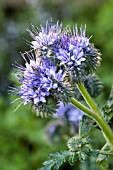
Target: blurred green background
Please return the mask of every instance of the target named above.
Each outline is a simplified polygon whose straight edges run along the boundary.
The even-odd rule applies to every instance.
[[[99,48],[102,54],[102,64],[97,73],[103,82],[104,84],[104,90],[97,100],[98,104],[100,105],[104,103],[109,95],[110,89],[113,82],[112,78],[113,76],[113,0],[46,0],[1,0],[0,3],[0,170],[35,170],[40,167],[43,161],[47,159],[47,155],[51,152],[54,152],[66,148],[65,140],[53,145],[49,143],[47,137],[45,133],[48,122],[52,120],[52,118],[43,119],[36,116],[29,106],[27,107],[21,106],[15,113],[15,104],[10,104],[12,99],[15,99],[8,92],[9,86],[15,82],[13,75],[14,70],[13,69],[12,63],[18,62],[19,63],[24,63],[20,55],[20,51],[24,52],[30,48],[26,45],[23,38],[30,40],[30,38],[26,30],[31,24],[38,26],[41,24],[45,24],[46,20],[48,20],[52,18],[55,23],[58,20],[62,21],[64,26],[69,25],[71,26],[75,23],[77,23],[79,27],[82,23],[87,25],[87,33],[89,36],[93,35],[90,42],[93,42],[97,48]],[[78,161],[74,167],[70,167],[68,164],[61,168],[63,169],[98,170],[98,168],[95,164],[93,158],[84,163],[80,164]],[[100,135],[98,129],[91,134],[97,142],[99,138],[100,143],[95,143],[95,146],[100,147],[104,142],[103,137],[100,141]],[[112,160],[110,163],[110,170],[113,169]]]

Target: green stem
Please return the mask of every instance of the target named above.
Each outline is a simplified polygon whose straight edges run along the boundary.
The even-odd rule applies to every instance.
[[[113,156],[113,152],[101,151],[99,151],[99,154],[106,155]]]
[[[70,101],[72,104],[81,110],[85,113],[87,113],[87,115],[89,115],[91,117],[95,117],[94,113],[82,104],[75,99],[73,98],[71,98]]]
[[[100,111],[99,110],[91,97],[82,83],[78,83],[77,86],[82,95],[86,102],[88,104],[92,111],[96,113],[97,114],[101,115]]]
[[[79,102],[73,98],[71,98],[71,103],[78,108],[94,119],[97,123],[101,129],[103,133],[105,138],[109,145],[112,151],[113,149],[113,135],[112,131],[109,126],[104,119],[101,114],[101,113],[91,97],[90,96],[89,94],[82,83],[79,83],[77,86],[88,105],[90,106],[91,110],[90,110]]]
[[[98,116],[98,114],[95,118],[95,120],[101,129],[105,138],[109,145],[112,151],[113,151],[113,133],[111,129],[102,116]]]

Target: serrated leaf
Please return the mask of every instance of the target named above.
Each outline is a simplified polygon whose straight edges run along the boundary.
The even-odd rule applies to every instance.
[[[98,166],[103,167],[107,169],[109,167],[107,159],[107,156],[102,154],[99,154],[96,161],[98,165]],[[106,151],[107,150],[108,152],[109,148],[109,145],[106,143],[100,151]]]
[[[74,165],[78,158],[78,154],[77,154],[74,152],[70,152],[70,154],[68,160],[68,161],[70,165]]]
[[[44,162],[43,164],[44,166],[38,170],[52,170],[50,169],[58,170],[64,163],[69,162],[70,165],[74,165],[77,160],[78,156],[78,154],[74,152],[66,151],[61,151],[63,152],[58,152],[54,154],[49,154],[49,156],[50,160]]]
[[[84,114],[82,118],[82,119],[79,124],[79,134],[80,138],[82,138],[88,136],[89,130],[90,132],[91,127],[92,126],[88,125],[88,121],[86,116]]]
[[[91,155],[95,157],[97,157],[99,153],[99,150],[94,149],[91,151]]]
[[[81,161],[85,161],[87,157],[84,153],[80,153],[79,156],[79,160]]]
[[[58,152],[54,154],[49,154],[49,156],[50,160],[44,162],[43,164],[44,166],[38,170],[52,170],[50,169],[54,168],[54,170],[58,170],[60,166],[62,166],[68,159],[69,155],[69,151],[61,151],[63,152]]]
[[[81,142],[80,139],[75,136],[71,138],[70,138],[68,142],[67,141],[67,145],[70,151],[76,151],[74,152],[78,151],[81,146]]]
[[[111,89],[110,95],[107,101],[103,107],[102,109],[102,113],[107,123],[111,123],[110,122],[113,117],[113,85]]]
[[[108,158],[104,155],[101,155],[101,153],[98,157],[97,165],[101,168],[103,168],[107,170],[107,169],[109,166],[107,159]]]
[[[90,156],[91,154],[91,150],[89,146],[83,146],[82,150],[86,155]]]
[[[55,162],[52,161],[54,160],[48,160],[50,161],[46,161],[42,164],[45,166],[39,169],[40,170],[52,170],[50,169],[54,166]]]
[[[106,161],[104,160],[108,157],[105,155],[99,154],[98,158],[97,159],[97,163],[100,164],[104,161]]]

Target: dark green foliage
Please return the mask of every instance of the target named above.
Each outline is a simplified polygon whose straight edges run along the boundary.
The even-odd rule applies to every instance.
[[[68,161],[69,161],[70,164],[73,165],[77,159],[77,157],[75,153],[73,152],[68,151],[64,151],[62,152],[58,152],[54,154],[50,154],[49,156],[50,160],[49,161],[45,161],[43,164],[45,166],[39,169],[40,170],[51,170],[54,166],[54,170],[58,170],[60,166],[61,166]]]
[[[106,170],[108,169],[109,165],[108,164],[108,160],[106,155],[99,154],[96,161],[99,167],[102,168],[106,168]],[[99,151],[109,151],[109,147],[107,143],[106,143],[102,149]]]
[[[87,118],[85,115],[82,117],[82,121],[80,121],[79,128],[79,137],[81,138],[88,137],[88,134],[91,128],[91,124],[90,126]]]
[[[104,90],[102,94],[98,97],[98,103],[101,104],[106,101],[106,97],[109,95],[110,87],[113,82],[112,78],[113,76],[113,32],[113,26],[112,22],[113,18],[113,1],[99,0],[89,0],[85,1],[75,0],[61,0],[47,0],[49,1],[41,0],[36,2],[39,3],[33,6],[25,5],[20,6],[22,7],[14,6],[8,6],[6,3],[11,1],[13,5],[13,0],[1,1],[0,3],[0,130],[0,168],[3,170],[33,170],[38,168],[41,166],[41,162],[45,160],[48,153],[55,152],[60,149],[65,149],[64,144],[65,142],[55,145],[50,146],[46,145],[46,140],[42,138],[44,136],[43,132],[45,128],[46,121],[50,121],[48,119],[44,120],[45,119],[36,118],[30,110],[31,109],[24,109],[26,108],[21,106],[17,112],[13,112],[15,108],[8,104],[9,100],[7,96],[7,89],[9,85],[8,77],[10,72],[12,72],[12,68],[11,64],[19,61],[19,63],[23,61],[18,53],[26,50],[30,47],[23,43],[23,37],[28,40],[29,36],[25,28],[30,27],[30,23],[37,25],[45,23],[45,20],[52,17],[54,22],[58,20],[65,22],[64,26],[65,25],[69,24],[71,27],[75,22],[79,25],[86,24],[87,30],[88,35],[94,35],[91,39],[92,42],[95,42],[96,47],[99,48],[102,54],[102,63],[101,67],[98,71],[98,75],[104,83]],[[96,165],[94,157],[90,157],[84,162],[80,163],[78,168],[78,162],[76,162],[74,169],[81,170],[99,170]],[[95,133],[95,135],[91,138],[95,147],[101,148],[103,137],[97,134],[98,129],[93,129],[92,134]],[[107,120],[112,122],[112,98],[108,105],[104,109],[106,114],[109,113],[107,119]],[[110,162],[110,166],[109,170],[113,169],[113,160],[111,156]],[[98,156],[98,152],[93,152],[94,156]],[[9,81],[11,84],[15,82],[14,80]],[[29,1],[30,3],[35,2],[33,1]],[[96,95],[96,88],[94,93]],[[30,147],[33,150],[29,150]],[[66,166],[65,169],[69,169]],[[14,1],[17,2],[22,2],[20,1]]]
[[[71,138],[68,142],[67,144],[70,151],[73,151],[77,153],[80,161],[85,161],[87,157],[87,156],[91,155],[91,148],[90,143],[89,134],[91,127],[91,123],[89,126],[88,121],[88,120],[86,116],[84,115],[82,119],[82,121],[80,121],[79,126],[79,137],[75,137],[77,136]]]
[[[56,170],[58,170],[60,166],[62,166],[64,163],[69,162],[70,165],[74,165],[77,160],[79,159],[81,161],[85,161],[87,157],[91,155],[91,148],[89,142],[89,136],[88,136],[91,126],[88,125],[88,121],[86,116],[83,116],[83,118],[81,122],[80,121],[79,133],[79,137],[77,137],[75,136],[68,140],[67,145],[69,150],[55,153],[56,154],[50,154],[49,157],[50,158],[49,160],[44,162],[43,164],[44,166],[39,170],[51,170],[53,167]]]
[[[94,75],[91,75],[87,76],[83,83],[84,83],[84,85],[91,97],[96,98],[94,97],[98,97],[103,90],[103,84],[99,78],[98,76]],[[74,87],[75,97],[79,100],[83,100],[83,98],[80,93],[76,86]]]
[[[113,113],[113,85],[110,93],[110,95],[107,101],[103,107],[102,109],[102,113],[107,123],[111,124],[112,123]]]
[[[49,160],[44,162],[43,165],[43,167],[38,170],[50,170],[52,169],[57,170],[63,165],[67,162],[71,165],[74,165],[77,160],[79,160],[82,162],[86,161],[90,159],[90,157],[94,157],[95,159],[97,156],[97,163],[100,168],[101,168],[105,167],[107,170],[108,166],[107,157],[108,156],[104,155],[103,151],[107,151],[109,154],[109,148],[107,144],[103,147],[100,151],[96,149],[92,149],[91,145],[90,144],[89,133],[91,129],[92,125],[92,123],[89,123],[89,122],[88,118],[84,115],[82,119],[82,121],[80,121],[79,128],[79,135],[77,136],[72,137],[67,143],[68,149],[70,150],[67,150],[55,153],[56,154],[50,154],[49,156]]]

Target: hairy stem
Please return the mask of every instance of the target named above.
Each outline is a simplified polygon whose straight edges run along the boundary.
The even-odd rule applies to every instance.
[[[79,102],[73,98],[71,98],[70,102],[75,106],[91,117],[94,119],[101,129],[105,138],[109,145],[112,151],[113,149],[113,135],[112,131],[109,126],[104,119],[101,114],[101,113],[91,97],[90,96],[89,94],[82,83],[78,83],[80,84],[77,84],[77,86],[79,90],[84,98],[86,102],[89,106],[91,109],[91,110],[86,107]]]
[[[95,103],[91,97],[82,83],[78,83],[77,86],[79,90],[86,102],[88,104],[92,111],[96,113],[97,114],[101,115],[101,114],[98,108]]]
[[[113,133],[111,129],[107,123],[102,116],[98,116],[98,114],[95,118],[95,120],[101,129],[105,138],[109,145],[112,151],[113,151]]]
[[[110,156],[113,156],[113,152],[101,151],[99,151],[99,154]]]
[[[71,98],[70,101],[71,103],[85,113],[87,113],[87,115],[91,116],[89,117],[94,117],[95,116],[93,112],[85,106],[75,99],[73,98]]]

